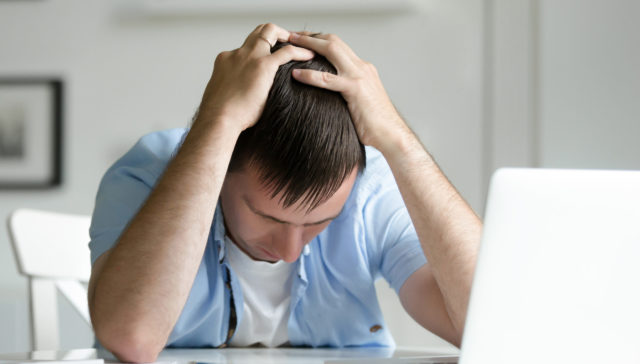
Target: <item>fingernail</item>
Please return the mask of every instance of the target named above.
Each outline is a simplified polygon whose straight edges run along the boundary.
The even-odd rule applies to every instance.
[[[296,69],[292,70],[293,77],[294,76],[299,76],[301,72],[300,69]]]
[[[291,32],[290,34],[290,38],[291,38],[295,39],[300,37],[300,35],[299,34],[295,32]]]

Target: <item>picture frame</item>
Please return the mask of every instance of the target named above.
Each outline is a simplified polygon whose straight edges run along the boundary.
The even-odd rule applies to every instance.
[[[63,81],[56,78],[32,78],[0,77],[0,189],[44,189],[62,185],[62,153]]]

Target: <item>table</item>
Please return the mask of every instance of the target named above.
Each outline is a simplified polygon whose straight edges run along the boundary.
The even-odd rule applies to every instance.
[[[387,358],[404,358],[400,363],[425,362],[430,362],[423,359],[413,361],[407,358],[414,358],[430,356],[434,357],[433,363],[455,363],[458,352],[454,351],[430,350],[426,348],[395,348],[348,348],[344,349],[322,348],[239,348],[209,349],[164,349],[156,361],[164,363],[227,363],[241,364],[250,363],[318,364],[359,363],[391,363],[398,362]],[[106,363],[117,362],[114,356],[105,350],[87,349],[76,349],[61,351],[36,351],[24,353],[0,353],[0,364],[13,363],[20,361],[43,361],[47,360],[64,361],[68,360],[71,364],[77,360],[103,358]]]

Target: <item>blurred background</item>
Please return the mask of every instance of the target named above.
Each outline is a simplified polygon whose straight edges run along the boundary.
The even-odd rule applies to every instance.
[[[90,215],[99,181],[106,169],[142,135],[155,130],[188,126],[212,70],[214,57],[221,51],[237,48],[256,25],[270,21],[289,29],[336,33],[349,44],[360,57],[375,64],[391,98],[457,188],[481,216],[491,175],[496,168],[506,166],[623,169],[640,169],[640,2],[633,0],[470,0],[320,1],[286,0],[263,2],[256,0],[218,1],[118,1],[43,0],[37,1],[0,1],[0,77],[54,77],[63,81],[62,182],[58,187],[36,190],[0,189],[0,216],[4,220],[13,209],[26,207]],[[29,351],[27,281],[18,274],[4,223],[0,227],[0,352]],[[399,345],[444,348],[449,345],[419,327],[406,315],[386,281],[377,284],[387,323]],[[62,299],[60,306],[62,348],[90,347],[93,342],[91,331]]]

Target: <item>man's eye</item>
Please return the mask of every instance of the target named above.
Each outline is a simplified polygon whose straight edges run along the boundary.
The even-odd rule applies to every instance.
[[[263,217],[267,220],[272,223],[281,224],[282,222],[272,218],[268,217]]]
[[[330,220],[326,221],[314,224],[310,224],[304,225],[307,227],[313,228],[314,227],[319,227],[327,224],[331,222],[333,220]]]

